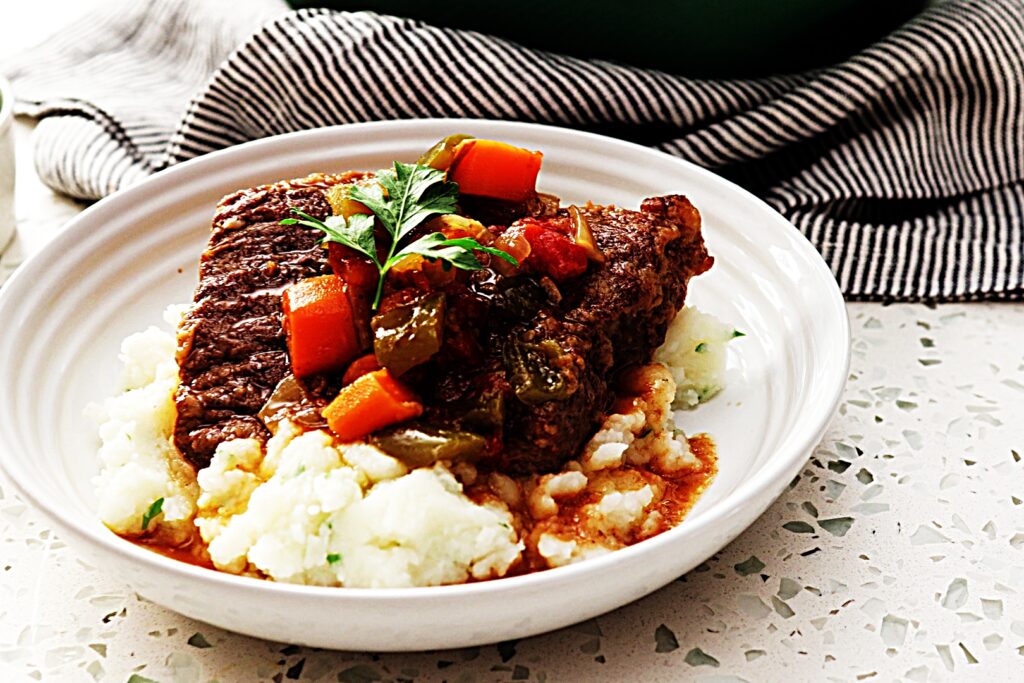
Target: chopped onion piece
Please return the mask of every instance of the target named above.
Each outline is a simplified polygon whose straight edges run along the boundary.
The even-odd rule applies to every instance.
[[[587,258],[597,263],[605,263],[605,256],[597,245],[586,219],[578,207],[574,205],[569,205],[568,212],[572,223],[573,235],[576,245],[582,248],[586,254]]]

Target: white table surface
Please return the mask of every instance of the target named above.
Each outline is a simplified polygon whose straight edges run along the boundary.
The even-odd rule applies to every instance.
[[[743,535],[704,565],[651,596],[587,623],[514,643],[452,651],[381,655],[313,650],[239,636],[183,617],[139,598],[116,579],[86,566],[0,478],[0,681],[157,681],[161,683],[203,681],[549,681],[860,681],[1022,680],[1024,663],[1024,306],[984,304],[938,306],[849,304],[853,330],[853,359],[849,383],[839,412],[816,453],[790,489]],[[29,122],[17,122],[17,238],[0,256],[0,282],[27,256],[50,248],[64,223],[84,207],[44,188],[33,174]],[[74,5],[63,0],[22,8],[12,23],[0,19],[0,42],[8,48],[27,37],[14,35],[55,8]]]

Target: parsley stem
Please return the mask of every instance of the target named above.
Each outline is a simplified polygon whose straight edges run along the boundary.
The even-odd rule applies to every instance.
[[[397,238],[392,240],[387,258],[382,267],[378,262],[379,277],[376,289],[375,298],[371,310],[375,311],[379,308],[385,276],[387,272],[393,264],[394,253],[399,240]]]
[[[280,220],[285,226],[298,224],[324,232],[321,244],[329,242],[340,244],[370,259],[378,269],[378,280],[371,310],[376,311],[380,306],[385,278],[390,269],[406,256],[416,254],[430,262],[441,261],[445,268],[454,267],[466,270],[477,270],[483,267],[473,252],[480,251],[518,265],[516,259],[497,249],[480,244],[476,239],[465,237],[449,239],[441,232],[432,232],[402,247],[401,243],[411,237],[414,230],[431,217],[452,214],[457,210],[458,188],[456,183],[446,181],[444,173],[429,166],[404,164],[396,161],[392,169],[378,172],[373,187],[349,186],[346,198],[363,204],[371,212],[348,215],[331,215],[321,220],[292,207],[291,212],[298,217]],[[379,260],[375,230],[381,226],[391,238],[386,259]]]
[[[376,289],[376,293],[371,310],[376,311],[379,307],[380,302],[382,295],[383,286],[386,269],[379,267],[379,277]]]

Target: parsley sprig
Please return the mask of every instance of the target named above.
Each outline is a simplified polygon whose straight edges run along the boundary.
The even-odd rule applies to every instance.
[[[379,307],[385,275],[394,265],[407,256],[415,254],[432,261],[439,260],[448,265],[464,270],[478,270],[483,267],[474,252],[478,251],[494,255],[518,266],[517,260],[503,251],[482,245],[473,238],[448,238],[441,232],[430,233],[400,248],[401,243],[422,223],[433,216],[454,213],[458,197],[458,184],[445,180],[444,173],[428,166],[396,162],[392,169],[380,170],[376,176],[377,184],[368,187],[354,186],[348,190],[348,198],[366,206],[374,215],[355,214],[346,219],[342,216],[330,216],[322,220],[295,209],[290,210],[299,217],[281,220],[284,225],[298,224],[320,230],[325,234],[320,243],[333,242],[349,247],[368,257],[377,266],[379,278],[373,305],[374,311]],[[390,237],[386,257],[380,259],[375,238],[375,223],[377,219]]]

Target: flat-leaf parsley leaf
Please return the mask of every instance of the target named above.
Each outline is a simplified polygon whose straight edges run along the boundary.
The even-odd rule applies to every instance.
[[[439,259],[457,268],[465,270],[480,270],[483,266],[473,252],[480,251],[500,257],[515,265],[519,265],[513,257],[498,249],[484,246],[472,238],[457,238],[449,239],[439,231],[427,235],[413,242],[402,249],[400,256],[404,257],[409,254],[417,254],[429,259]]]
[[[431,233],[399,249],[399,245],[416,227],[432,216],[454,213],[458,197],[458,184],[445,180],[444,173],[428,166],[396,162],[392,169],[380,170],[375,177],[378,183],[368,187],[354,186],[348,189],[348,197],[372,210],[373,215],[355,214],[346,219],[342,216],[330,216],[322,220],[292,208],[298,217],[281,220],[284,225],[299,224],[322,231],[324,236],[320,243],[333,242],[349,247],[368,257],[377,266],[379,277],[372,309],[379,307],[385,274],[399,261],[412,253],[464,270],[477,270],[483,267],[474,252],[478,251],[494,255],[518,266],[517,260],[503,251],[485,246],[472,238],[450,239],[440,232]],[[375,219],[379,221],[390,237],[386,258],[380,259],[374,235]]]

